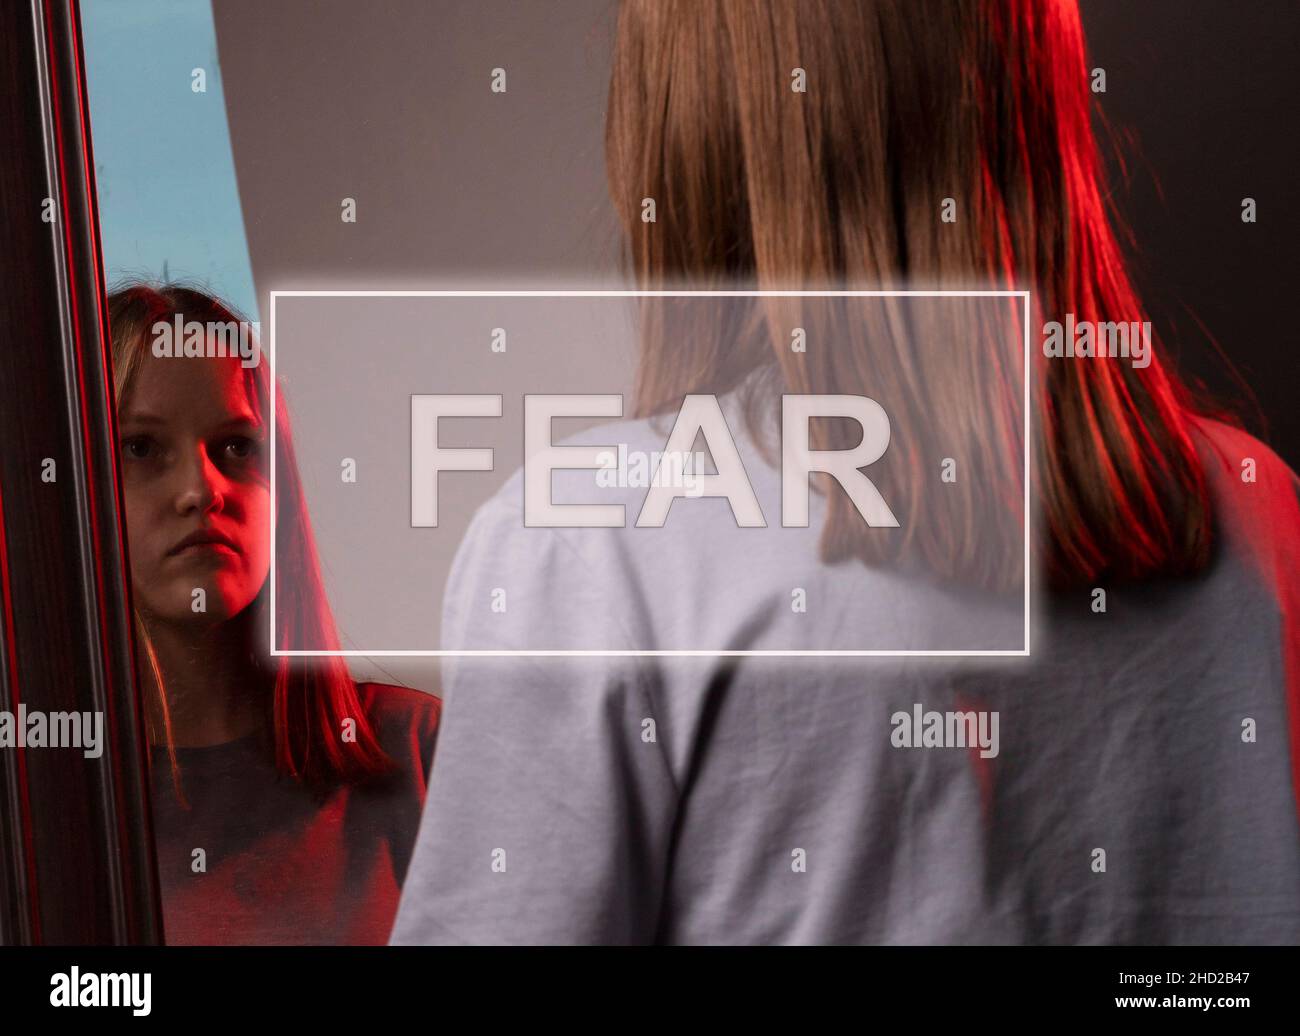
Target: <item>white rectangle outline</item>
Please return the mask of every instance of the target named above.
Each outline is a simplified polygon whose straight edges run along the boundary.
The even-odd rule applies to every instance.
[[[1030,437],[1031,433],[1030,292],[1017,290],[896,290],[890,291],[850,290],[807,291],[789,290],[726,290],[700,291],[640,290],[528,290],[506,291],[476,290],[274,290],[270,292],[271,435],[270,482],[270,657],[660,657],[1030,657],[1031,580]],[[276,649],[275,549],[276,493],[276,416],[275,365],[276,301],[279,296],[292,297],[1007,297],[1023,298],[1024,352],[1024,649],[1015,650],[707,650],[700,649],[612,650],[389,650],[352,650]]]

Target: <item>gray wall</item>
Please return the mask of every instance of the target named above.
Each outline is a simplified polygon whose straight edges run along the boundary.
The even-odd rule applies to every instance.
[[[264,327],[269,321],[271,289],[619,288],[613,264],[616,230],[604,183],[603,128],[614,5],[611,0],[532,3],[468,0],[371,3],[217,0],[214,9],[236,167]],[[295,303],[283,306],[284,338],[276,359],[295,421],[295,438],[326,575],[346,647],[435,647],[442,580],[470,510],[496,483],[488,478],[443,485],[443,518],[437,531],[409,528],[409,396],[411,392],[498,391],[507,396],[503,421],[446,424],[445,445],[519,443],[519,412],[511,394],[529,391],[624,391],[628,376],[626,348],[577,348],[562,328],[608,319],[609,305],[559,322],[514,318],[507,355],[493,368],[472,327],[499,326],[501,308],[486,304],[461,330],[429,326],[426,307]],[[390,675],[432,690],[438,660],[385,658],[374,668],[354,658],[357,675]],[[341,455],[358,459],[358,485],[343,487],[338,474]],[[490,92],[490,71],[507,69],[507,93]],[[357,199],[357,223],[340,221],[344,197]],[[528,339],[514,331],[527,323],[537,329]],[[508,475],[503,451],[493,475]]]

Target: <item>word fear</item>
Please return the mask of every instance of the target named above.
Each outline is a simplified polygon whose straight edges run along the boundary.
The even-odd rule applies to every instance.
[[[898,527],[899,523],[876,487],[860,470],[881,459],[890,441],[889,417],[877,402],[865,396],[792,394],[782,396],[782,526],[808,527],[810,503],[809,476],[815,472],[827,474],[838,482],[870,527]],[[554,504],[551,497],[552,472],[558,469],[608,469],[610,446],[559,446],[551,443],[552,420],[567,417],[622,417],[623,402],[621,395],[525,395],[524,400],[524,525],[530,527],[596,528],[626,526],[624,504]],[[695,473],[688,488],[685,479],[653,479],[635,523],[637,527],[663,528],[673,501],[681,496],[727,498],[739,527],[767,527],[765,519],[716,396],[705,394],[686,395],[662,455],[688,455],[701,434],[717,473]],[[502,416],[502,395],[412,395],[411,400],[411,526],[437,527],[439,473],[493,470],[493,449],[440,447],[437,424],[441,418]],[[813,417],[850,418],[862,427],[862,441],[852,449],[836,451],[809,448],[809,424]]]

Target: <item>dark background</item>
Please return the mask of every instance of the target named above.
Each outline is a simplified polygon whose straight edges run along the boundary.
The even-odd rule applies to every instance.
[[[556,280],[595,287],[609,277],[614,229],[605,194],[601,144],[614,1],[402,0],[357,4],[335,0],[215,0],[215,16],[234,151],[255,280],[264,313],[271,287],[428,287],[433,284],[543,286]],[[1107,69],[1107,92],[1098,99],[1124,161],[1113,163],[1114,200],[1134,231],[1133,271],[1166,356],[1242,415],[1247,426],[1300,468],[1300,416],[1294,403],[1296,338],[1288,314],[1298,289],[1291,235],[1297,225],[1295,113],[1300,6],[1295,0],[1083,0],[1091,66]],[[510,100],[487,93],[487,69],[507,67]],[[358,197],[361,217],[354,227],[339,224],[339,198]],[[1241,222],[1242,198],[1257,199],[1257,223]]]
[[[1218,401],[1235,404],[1248,429],[1265,439],[1294,468],[1300,467],[1300,408],[1296,406],[1297,336],[1289,318],[1291,304],[1300,297],[1294,247],[1298,218],[1296,195],[1297,52],[1300,47],[1300,5],[1293,0],[1244,0],[1238,4],[1205,0],[1086,0],[1081,4],[1092,64],[1107,70],[1107,92],[1099,98],[1128,168],[1126,178],[1111,156],[1116,200],[1135,234],[1132,269],[1158,333],[1184,375],[1203,380]],[[1257,200],[1257,223],[1241,222],[1241,200],[1248,196]]]

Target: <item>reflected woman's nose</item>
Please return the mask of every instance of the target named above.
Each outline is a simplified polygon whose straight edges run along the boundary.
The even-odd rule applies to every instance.
[[[206,447],[201,444],[188,457],[180,477],[182,481],[176,497],[177,512],[184,515],[195,509],[205,514],[211,511],[220,509],[224,499],[220,489],[223,476],[208,454]]]

